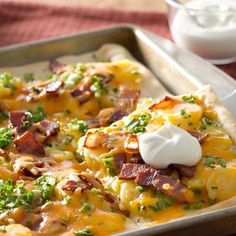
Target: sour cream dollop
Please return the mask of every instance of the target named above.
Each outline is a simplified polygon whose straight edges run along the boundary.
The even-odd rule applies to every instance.
[[[145,133],[140,135],[139,140],[139,150],[144,162],[156,168],[161,169],[167,168],[171,164],[179,164],[187,166],[193,166],[197,164],[200,160],[202,155],[202,150],[200,145],[197,139],[189,134],[188,132],[183,129],[176,126],[170,123],[167,123],[157,131]]]

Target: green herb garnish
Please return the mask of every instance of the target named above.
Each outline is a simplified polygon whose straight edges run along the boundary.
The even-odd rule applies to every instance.
[[[140,193],[144,192],[144,188],[141,186],[136,186],[135,190],[139,193]]]
[[[75,67],[75,69],[81,71],[82,72],[86,71],[87,68],[85,64],[81,63],[78,63]]]
[[[137,118],[132,119],[126,126],[127,129],[132,133],[137,133],[144,132],[146,130],[146,126],[147,126],[151,118],[151,115],[147,113],[145,113],[143,114]]]
[[[79,209],[79,212],[84,213],[89,212],[94,209],[94,206],[91,204],[87,203],[83,203],[82,207]]]
[[[8,146],[11,142],[13,140],[14,136],[10,128],[0,128],[0,148],[4,148]]]
[[[112,176],[116,176],[117,174],[116,168],[114,166],[114,157],[107,157],[103,159],[103,161],[109,175]]]
[[[4,120],[8,119],[9,115],[7,111],[0,111],[0,122],[4,121]]]
[[[100,97],[105,93],[107,92],[107,87],[103,84],[102,80],[103,82],[103,78],[98,76],[95,76],[91,77],[91,79],[93,83],[90,88],[91,91],[94,92],[94,96],[96,97]]]
[[[92,229],[86,228],[82,228],[84,229],[77,230],[72,233],[76,236],[93,236],[93,234],[91,230]]]
[[[42,105],[41,104],[37,104],[39,105],[36,105],[33,109],[26,112],[25,111],[26,118],[21,128],[26,128],[30,127],[33,123],[36,123],[45,119],[46,118],[46,114],[45,113]]]
[[[214,168],[217,166],[215,165],[219,165],[223,168],[226,168],[226,161],[223,159],[219,157],[215,156],[204,156],[204,166],[212,168]]]
[[[173,205],[174,201],[172,198],[168,197],[164,197],[160,199],[156,204],[157,205],[152,206],[154,205],[149,205],[148,207],[154,211],[159,211],[165,208],[169,207]]]
[[[34,197],[34,193],[31,191],[27,191],[23,184],[22,183],[18,184],[14,184],[12,180],[8,180],[4,181],[5,180],[0,180],[0,210],[8,210],[13,209],[22,205],[29,207],[33,203]]]
[[[35,80],[33,73],[27,72],[29,73],[25,73],[24,76],[25,83],[26,81],[27,83]]]
[[[87,125],[85,121],[77,119],[77,118],[73,119],[72,119],[69,124],[70,125],[71,125],[74,130],[77,130],[83,134],[85,134],[88,128],[87,129]]]
[[[44,203],[52,199],[55,187],[57,181],[55,177],[51,175],[43,175],[36,180],[35,185],[36,183],[36,188],[39,192],[41,196],[41,202]]]
[[[12,90],[15,90],[16,88],[16,87],[13,82],[13,77],[10,73],[4,72],[6,73],[0,74],[0,85],[1,85],[6,88],[8,88]]]
[[[193,104],[195,103],[195,97],[192,95],[188,95],[190,96],[184,96],[182,97],[183,101]]]
[[[220,124],[217,123],[208,118],[204,117],[203,117],[201,121],[200,128],[200,130],[206,130],[207,129],[207,125],[208,126],[220,127]]]
[[[65,144],[67,144],[71,143],[74,138],[74,136],[72,135],[67,134],[63,140],[64,145]]]

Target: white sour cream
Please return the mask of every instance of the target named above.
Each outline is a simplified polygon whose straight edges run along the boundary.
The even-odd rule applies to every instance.
[[[183,48],[186,48],[194,52],[207,59],[214,60],[236,59],[236,0],[194,0],[185,4],[185,8],[179,10],[174,17],[171,26],[172,35],[177,45]]]
[[[156,168],[161,169],[167,168],[171,164],[179,164],[187,166],[193,166],[197,164],[200,160],[202,155],[202,150],[200,145],[196,138],[192,136],[185,130],[174,125],[169,122],[162,127],[158,130],[154,132],[149,132],[139,135],[139,147],[140,153],[144,162]]]

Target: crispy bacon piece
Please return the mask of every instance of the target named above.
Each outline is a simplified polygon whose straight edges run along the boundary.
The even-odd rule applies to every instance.
[[[119,89],[118,98],[118,102],[117,107],[121,109],[123,111],[130,112],[134,110],[136,106],[138,99],[140,95],[140,90],[127,85],[121,85]]]
[[[9,157],[9,156],[7,151],[0,148],[0,156],[1,156],[8,159]]]
[[[88,101],[92,96],[92,92],[87,90],[83,91],[79,89],[76,89],[71,92],[72,97],[76,97],[77,99],[80,103],[81,104],[82,104]]]
[[[37,130],[38,131],[44,135],[48,138],[52,136],[54,136],[58,134],[60,127],[58,122],[51,121],[47,120],[42,120],[44,121],[41,121],[34,125],[34,126]]]
[[[51,60],[50,60],[49,64],[49,68],[53,73],[60,74],[63,72],[64,72],[64,70],[65,64],[62,63],[55,59]]]
[[[81,104],[87,102],[92,96],[92,92],[88,90],[84,90],[84,91],[80,89],[76,89],[71,92],[72,97],[76,97],[77,99],[80,103]]]
[[[111,108],[106,108],[101,110],[97,116],[93,118],[88,121],[88,128],[96,128],[98,127],[107,126],[116,121],[122,118],[123,116],[127,115],[127,113],[117,108],[113,107]]]
[[[142,169],[146,169],[146,166],[141,164],[128,163],[124,163],[126,164],[123,164],[119,175],[119,179],[135,179],[137,175],[137,173],[139,173]]]
[[[153,181],[152,182],[152,186],[156,188],[157,190],[162,192],[172,197],[181,203],[186,203],[186,200],[184,194],[184,190],[187,188],[182,184],[181,184],[179,180],[175,180],[172,178],[168,176],[164,175],[157,175]]]
[[[127,112],[122,110],[118,108],[116,108],[114,112],[112,114],[109,120],[110,124],[119,120],[125,116],[129,114]]]
[[[93,95],[92,91],[90,91],[90,88],[92,84],[92,80],[88,77],[84,78],[83,79],[80,83],[79,88],[77,88],[71,92],[72,97],[76,98],[81,104],[87,102]]]
[[[155,111],[159,109],[163,109],[172,108],[176,102],[176,100],[175,99],[168,96],[165,96],[165,98],[159,102],[154,104],[149,107],[149,108],[151,111]]]
[[[78,188],[80,187],[79,182],[77,181],[72,180],[68,180],[64,186],[61,188],[65,191],[68,191],[73,192]],[[85,187],[85,190],[87,186],[84,186],[83,190]]]
[[[115,108],[107,108],[103,109],[99,112],[97,116],[93,118],[88,121],[88,128],[94,128],[98,127],[107,126],[111,123],[110,121],[110,117],[111,117],[115,110]]]
[[[169,167],[172,168],[173,168],[177,170],[178,172],[179,170],[180,175],[184,177],[192,178],[194,175],[196,170],[196,166],[192,166],[190,167],[178,164],[173,164]]]
[[[129,154],[135,154],[139,153],[139,150],[138,139],[137,135],[133,134],[130,135],[126,138],[124,146],[125,148],[125,152],[127,152]]]
[[[35,166],[39,168],[43,168],[45,166],[45,162],[41,160],[36,160],[34,163]]]
[[[126,153],[126,157],[125,162],[128,163],[137,163],[144,164],[144,163],[140,154],[141,153],[137,153],[131,154]]]
[[[20,137],[13,141],[15,145],[17,150],[20,152],[28,153],[36,156],[43,157],[45,154],[44,148],[42,144],[39,142],[37,140],[31,132],[27,131],[25,133],[20,136]]]
[[[84,147],[92,149],[97,149],[95,148],[103,147],[105,144],[107,140],[108,137],[109,136],[103,133],[97,132],[91,133],[93,132],[88,132],[90,133],[87,133],[84,143]]]
[[[126,157],[126,155],[124,154],[116,154],[118,155],[114,155],[114,159],[115,167],[119,170],[121,170],[123,164],[124,164]]]
[[[160,171],[157,170],[151,167],[147,167],[147,168],[140,169],[142,170],[136,174],[135,181],[138,184],[144,186],[148,186],[152,185],[152,182],[155,177],[159,174],[160,174]]]
[[[140,185],[147,186],[151,186],[155,188],[155,189],[164,193],[182,203],[186,202],[183,191],[187,188],[177,180],[174,180],[172,177],[165,175],[165,169],[163,173],[162,170],[157,170],[150,166],[145,164],[140,164],[124,163],[121,170],[119,176],[120,179],[135,179],[135,182]]]
[[[83,91],[81,91],[81,90],[77,88],[78,89],[73,90],[71,93],[72,97],[77,97],[81,95],[82,95]]]
[[[63,87],[64,83],[65,82],[59,81],[54,81],[52,82],[48,85],[47,85],[45,89],[45,94],[46,92],[47,96],[54,97],[59,95],[59,89]]]
[[[36,178],[41,176],[42,175],[42,171],[36,168],[31,168],[31,169],[24,167],[26,168],[22,168],[22,170],[21,170],[24,175],[29,177]]]
[[[209,135],[207,133],[203,133],[196,131],[188,131],[189,135],[190,134],[197,139],[200,144],[202,144],[208,139]]]
[[[91,188],[96,188],[102,190],[100,191],[105,191],[101,181],[99,179],[88,173],[82,173],[84,174],[79,174],[79,178],[84,182],[86,182],[90,189]]]
[[[23,124],[26,117],[25,113],[21,111],[12,111],[9,113],[9,117],[11,124],[12,122],[13,128],[14,126],[17,130],[18,132],[21,128],[21,127]]]

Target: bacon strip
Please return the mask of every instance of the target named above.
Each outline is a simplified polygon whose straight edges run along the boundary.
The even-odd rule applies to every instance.
[[[89,100],[93,95],[92,91],[90,91],[90,88],[92,84],[92,80],[88,77],[84,77],[80,83],[79,87],[72,91],[71,93],[72,97],[77,98],[77,100],[81,103],[83,103]]]
[[[180,175],[185,177],[192,178],[194,175],[196,170],[196,166],[192,166],[190,167],[178,164],[173,164],[169,167],[172,168],[173,168],[179,171]]]
[[[37,140],[31,132],[27,131],[25,133],[20,136],[20,137],[15,140],[14,139],[14,143],[16,147],[16,149],[20,152],[22,152],[32,154],[36,156],[43,157],[45,154],[44,148],[42,144],[39,142]]]
[[[119,177],[121,179],[134,179],[137,184],[145,186],[151,186],[155,188],[155,189],[164,193],[172,197],[181,203],[185,203],[186,201],[183,191],[187,188],[182,184],[181,184],[179,180],[175,180],[171,177],[166,175],[161,170],[157,170],[152,167],[148,165],[142,164],[137,164],[125,163],[122,167]]]
[[[71,93],[72,97],[76,97],[77,99],[80,103],[81,104],[87,102],[92,96],[92,92],[88,90],[82,90],[78,88],[78,89],[73,90]]]
[[[18,132],[21,128],[21,127],[23,124],[26,117],[25,113],[21,111],[12,111],[9,113],[9,117],[11,124],[12,122],[13,128],[14,126],[17,130]]]
[[[189,135],[190,134],[197,139],[200,144],[202,144],[208,139],[209,135],[207,133],[203,133],[196,131],[188,131]]]
[[[116,108],[115,111],[114,111],[109,119],[109,122],[110,124],[119,120],[125,116],[129,114],[127,112],[122,110],[118,108]]]
[[[186,199],[184,195],[184,190],[187,188],[182,184],[181,184],[179,180],[175,180],[172,178],[168,176],[162,175],[158,175],[152,182],[152,186],[156,188],[157,190],[162,192],[169,196],[170,196],[177,200],[177,201],[181,203],[185,203],[187,202]]]
[[[54,81],[48,85],[47,86],[45,89],[45,92],[48,96],[53,97],[57,96],[60,94],[58,93],[60,88],[63,87],[64,83],[65,82],[59,81]]]
[[[77,181],[72,180],[68,180],[64,186],[61,188],[65,191],[76,192],[74,191],[78,188],[80,188],[82,192],[83,189],[83,191],[89,187],[84,183],[81,183],[81,184]]]
[[[112,107],[110,108],[106,108],[101,110],[97,116],[93,118],[88,121],[88,128],[95,128],[104,126],[108,126],[112,123],[118,120],[119,120],[127,114],[126,112],[119,109],[119,108]]]
[[[122,170],[121,169],[125,161],[126,157],[126,155],[124,154],[116,154],[118,155],[114,155],[114,162],[115,166],[118,170]]]
[[[1,156],[7,159],[9,158],[8,152],[7,151],[0,148],[0,156]]]
[[[137,173],[138,173],[144,169],[146,169],[146,166],[141,164],[128,163],[124,163],[122,167],[119,175],[119,179],[135,179],[137,175]]]
[[[128,112],[128,113],[134,110],[136,106],[138,99],[140,95],[140,90],[127,85],[121,85],[119,89],[118,98],[118,102],[117,107],[124,111]]]
[[[159,102],[154,104],[149,107],[149,108],[151,111],[155,111],[159,109],[165,109],[173,107],[173,106],[175,103],[175,99],[168,96],[165,96],[165,98]]]
[[[50,60],[49,64],[49,68],[53,73],[60,74],[64,71],[64,66],[66,65],[62,63],[55,59],[51,60]]]
[[[47,120],[42,120],[44,121],[41,121],[34,125],[35,128],[48,138],[52,136],[54,136],[58,134],[59,130],[60,127],[58,122],[51,121]]]

